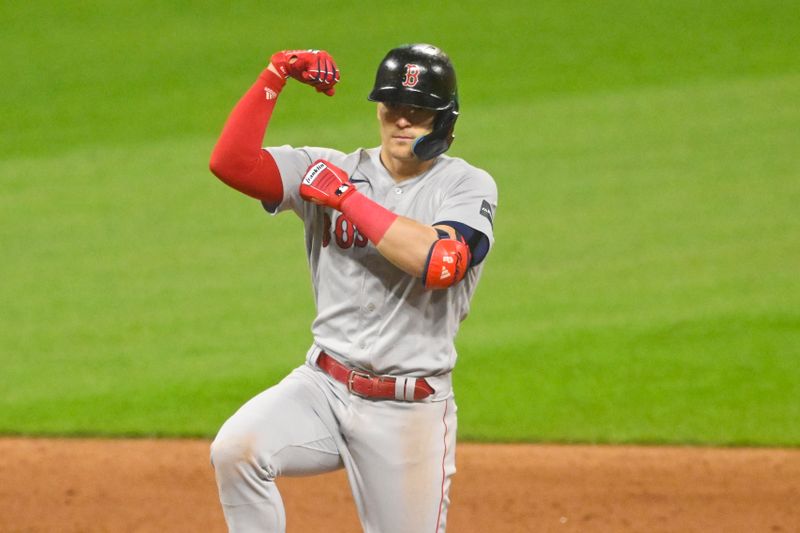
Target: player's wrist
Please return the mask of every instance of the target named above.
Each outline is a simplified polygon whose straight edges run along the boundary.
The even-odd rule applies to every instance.
[[[277,76],[284,80],[288,79],[288,74],[286,75],[281,74],[281,73],[275,65],[271,62],[267,66],[266,70],[273,73]]]
[[[335,201],[335,205],[331,206],[343,213],[343,204],[347,202],[347,200],[355,194],[359,194],[356,188],[351,182],[347,181],[335,192],[336,197]]]
[[[277,95],[285,86],[287,80],[280,75],[274,68],[271,63],[268,67],[261,72],[259,79],[265,84],[265,88],[269,88]]]
[[[350,187],[344,195],[340,199],[338,203],[338,210],[343,213],[345,212],[345,205],[355,196],[363,196],[356,188],[354,185],[350,184],[349,183]]]

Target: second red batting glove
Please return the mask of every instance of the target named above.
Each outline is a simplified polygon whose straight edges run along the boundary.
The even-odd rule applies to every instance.
[[[349,180],[348,174],[342,169],[320,158],[309,166],[301,182],[299,191],[302,199],[321,205],[328,206],[340,211],[343,200],[357,191],[355,187]]]

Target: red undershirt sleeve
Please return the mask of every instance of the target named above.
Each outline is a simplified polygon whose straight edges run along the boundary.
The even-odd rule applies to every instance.
[[[363,195],[356,191],[343,200],[340,207],[342,212],[358,229],[364,236],[377,246],[380,242],[386,232],[398,217],[397,215],[379,204]]]
[[[285,85],[286,80],[265,68],[253,85],[238,102],[230,114],[212,153],[209,166],[212,173],[229,186],[245,194],[268,203],[277,205],[283,200],[283,186],[279,170],[274,159],[262,146],[265,133],[279,94]]]

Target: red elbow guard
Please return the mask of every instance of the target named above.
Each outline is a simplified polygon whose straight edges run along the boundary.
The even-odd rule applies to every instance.
[[[450,287],[463,279],[471,261],[471,252],[463,237],[457,234],[458,239],[442,238],[434,242],[430,250],[423,272],[423,286],[427,289],[442,289]]]

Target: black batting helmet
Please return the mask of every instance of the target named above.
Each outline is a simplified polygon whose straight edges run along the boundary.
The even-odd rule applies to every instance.
[[[449,57],[440,48],[427,44],[412,44],[401,46],[390,50],[378,67],[374,87],[368,97],[371,101],[409,105],[438,111],[434,123],[432,132],[417,139],[413,147],[413,152],[419,159],[429,160],[445,152],[453,142],[454,136],[453,131],[459,112],[455,71]]]

